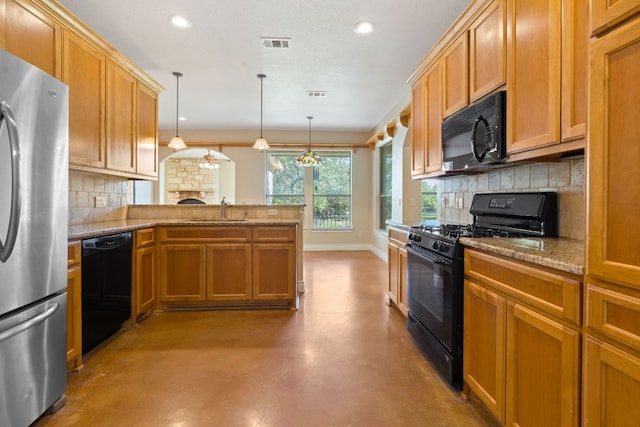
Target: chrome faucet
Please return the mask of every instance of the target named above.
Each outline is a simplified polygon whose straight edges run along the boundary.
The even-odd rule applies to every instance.
[[[221,204],[221,208],[220,219],[223,220],[225,219],[225,211],[227,206],[230,206],[230,204],[225,201],[225,197],[227,196],[223,196],[223,197],[220,204]]]

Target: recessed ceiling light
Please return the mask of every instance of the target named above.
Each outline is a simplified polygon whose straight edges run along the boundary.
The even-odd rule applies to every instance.
[[[373,22],[367,21],[359,21],[354,27],[354,31],[359,34],[365,34],[372,33],[375,29],[375,25]]]
[[[191,28],[192,24],[188,19],[182,16],[178,15],[172,15],[168,17],[170,18],[169,19],[174,26],[181,28]]]

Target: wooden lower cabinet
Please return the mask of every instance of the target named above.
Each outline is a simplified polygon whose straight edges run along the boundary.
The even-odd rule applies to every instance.
[[[631,427],[640,425],[640,406],[638,402],[640,395],[640,357],[587,335],[586,334],[584,351],[583,406],[583,426],[604,426]]]
[[[152,310],[156,302],[156,266],[157,262],[155,232],[154,228],[139,230],[135,231],[135,253],[133,291],[133,306],[132,321],[135,322],[139,317]]]
[[[81,241],[69,242],[68,249],[68,272],[67,297],[67,371],[79,371],[82,367],[82,312],[81,289]]]
[[[468,386],[494,415],[503,424],[505,420],[506,328],[506,299],[489,290],[473,282],[465,281],[464,300],[464,321],[463,366],[464,380]]]
[[[207,292],[206,299],[209,301],[249,301],[251,298],[251,243],[222,243],[220,244],[210,244],[206,245],[207,285]]]
[[[159,271],[160,285],[160,298],[164,302],[204,301],[206,297],[206,246],[202,244],[177,244],[161,244],[160,249],[160,267]]]
[[[570,289],[581,284],[576,277],[567,273],[564,283],[556,283],[555,276],[565,276],[560,272],[546,271],[540,268],[538,273],[530,273],[533,266],[465,248],[463,375],[466,387],[478,397],[502,424],[509,426],[578,426],[580,422],[580,377],[581,337],[579,325],[574,325],[575,308],[581,297]],[[544,287],[550,300],[556,297],[559,305],[555,306],[544,300],[522,292],[525,288],[532,292],[537,292]],[[524,274],[533,274],[529,280]],[[556,318],[551,313],[560,314]]]
[[[407,251],[403,248],[408,238],[408,232],[400,229],[390,228],[388,232],[388,283],[387,294],[389,301],[394,303],[406,317],[408,313],[408,286]]]
[[[296,225],[289,226],[187,227],[168,227],[160,230],[160,265],[159,269],[160,301],[165,304],[240,306],[278,305],[296,307],[297,297],[297,264]]]
[[[295,297],[296,275],[296,250],[295,243],[254,243],[253,248],[253,277],[252,300],[293,300]]]
[[[580,333],[516,303],[508,302],[507,307],[506,416],[506,426],[578,426],[580,415],[579,409],[580,379]]]

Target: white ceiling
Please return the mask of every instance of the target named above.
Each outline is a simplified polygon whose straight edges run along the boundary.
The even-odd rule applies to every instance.
[[[179,112],[187,121],[180,121],[180,129],[209,130],[260,129],[260,81],[255,75],[264,72],[264,134],[268,139],[268,130],[302,130],[308,127],[307,115],[314,116],[311,127],[316,130],[372,132],[391,112],[398,111],[410,102],[410,89],[406,81],[421,60],[471,0],[134,0],[57,0],[166,88],[159,98],[159,126],[161,130],[175,130],[176,106],[176,79],[171,72],[181,71]],[[291,48],[287,50],[263,49],[260,37],[291,38]],[[372,20],[376,26],[375,32],[368,35],[355,34],[353,27],[359,20]],[[192,29],[178,29],[170,24],[168,17],[175,14],[183,15],[192,21]],[[326,98],[310,98],[306,91],[329,91]]]

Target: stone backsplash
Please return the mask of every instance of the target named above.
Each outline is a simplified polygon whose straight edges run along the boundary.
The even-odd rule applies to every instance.
[[[127,206],[132,200],[128,179],[104,175],[69,170],[69,225],[77,225],[86,223],[119,220],[126,218]]]
[[[468,213],[474,193],[494,192],[554,191],[558,193],[559,213],[559,236],[584,241],[585,231],[584,163],[583,156],[555,162],[529,164],[520,166],[506,167],[477,175],[459,176],[435,181],[440,201],[438,216],[441,221],[461,223],[473,223],[473,217]]]

